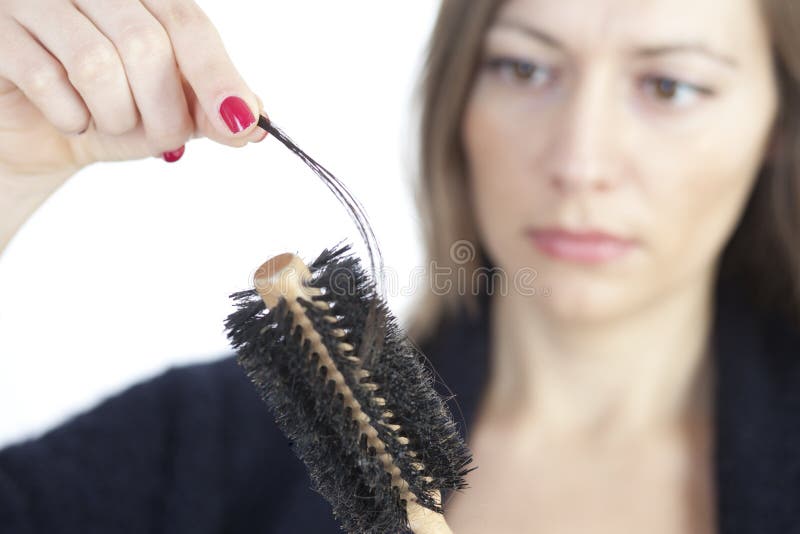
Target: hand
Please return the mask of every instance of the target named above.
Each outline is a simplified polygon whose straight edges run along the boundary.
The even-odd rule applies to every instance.
[[[232,63],[213,24],[192,0],[0,0],[0,250],[21,221],[6,221],[9,211],[23,211],[25,217],[71,174],[92,162],[137,159],[173,152],[171,160],[191,137],[205,137],[234,147],[263,139],[267,135],[255,125],[262,103],[246,85]],[[15,202],[14,210],[6,209],[12,198]]]

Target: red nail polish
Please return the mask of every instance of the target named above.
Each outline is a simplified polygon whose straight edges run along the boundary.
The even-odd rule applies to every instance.
[[[255,122],[255,118],[247,105],[241,98],[234,96],[229,96],[221,104],[219,112],[224,121],[232,133],[238,133],[246,129]]]
[[[170,163],[178,161],[181,158],[185,151],[185,144],[179,148],[173,151],[163,152],[162,157],[165,161]]]

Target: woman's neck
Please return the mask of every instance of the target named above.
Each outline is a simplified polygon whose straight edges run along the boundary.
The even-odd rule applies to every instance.
[[[569,323],[557,320],[543,312],[540,301],[521,295],[493,296],[491,322],[491,369],[484,409],[490,412],[494,420],[550,434],[612,440],[651,434],[655,431],[683,428],[707,417],[710,409],[711,363],[710,342],[713,314],[713,285],[707,280],[671,293],[652,304],[621,317],[601,322]]]

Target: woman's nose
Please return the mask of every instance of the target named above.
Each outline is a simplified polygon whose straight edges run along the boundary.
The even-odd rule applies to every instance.
[[[550,186],[558,192],[566,194],[581,191],[605,192],[614,188],[621,178],[625,131],[623,122],[619,114],[620,107],[600,79],[590,83],[586,83],[563,101],[561,109],[554,116],[548,170]]]

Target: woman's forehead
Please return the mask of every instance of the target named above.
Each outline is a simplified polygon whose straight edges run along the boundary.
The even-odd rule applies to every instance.
[[[548,35],[564,48],[593,50],[602,45],[612,45],[619,49],[648,48],[693,43],[733,55],[745,55],[766,42],[766,25],[760,13],[760,0],[508,0],[500,7],[495,24],[511,23],[532,28]]]

